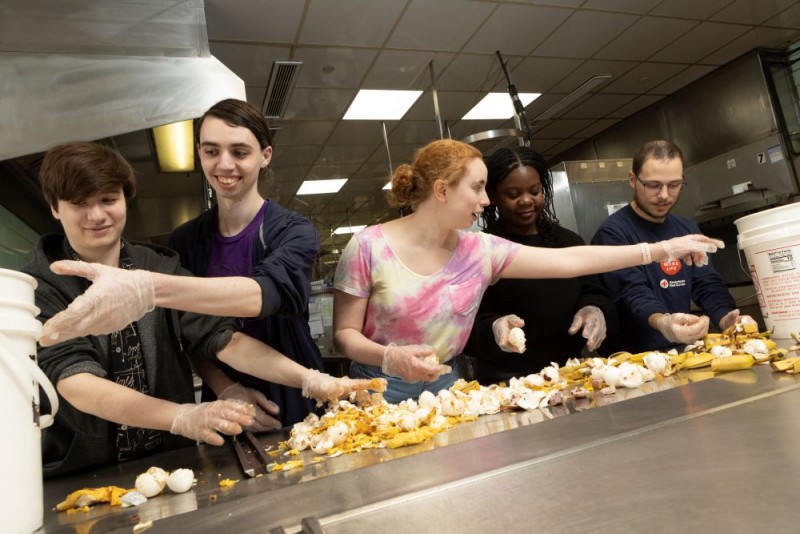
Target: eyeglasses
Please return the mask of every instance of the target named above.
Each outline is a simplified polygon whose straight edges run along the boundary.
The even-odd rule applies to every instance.
[[[677,181],[668,183],[663,183],[655,181],[647,181],[641,180],[636,174],[635,177],[643,186],[646,192],[654,195],[660,193],[665,186],[670,194],[675,194],[681,191],[687,183],[684,177],[681,181]]]

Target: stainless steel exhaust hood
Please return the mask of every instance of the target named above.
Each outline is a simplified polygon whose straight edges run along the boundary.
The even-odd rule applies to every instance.
[[[3,0],[0,4],[0,121],[0,161],[42,151],[59,142],[78,139],[98,139],[198,116],[214,103],[225,98],[245,98],[244,82],[209,53],[203,2],[198,0],[74,0],[65,3],[42,0]]]

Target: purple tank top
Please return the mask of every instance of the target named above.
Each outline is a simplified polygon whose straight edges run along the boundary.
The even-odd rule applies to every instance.
[[[268,202],[266,199],[259,211],[243,231],[236,235],[228,237],[222,235],[217,227],[215,231],[214,238],[211,249],[208,268],[206,276],[211,277],[240,276],[251,277],[253,265],[253,242],[263,222],[265,210]],[[263,341],[266,339],[265,322],[258,319],[236,318],[236,323],[239,330],[250,336]]]
[[[256,215],[241,232],[233,236],[228,237],[221,234],[218,227],[216,228],[210,254],[208,268],[206,276],[211,277],[240,276],[250,277],[253,265],[253,241],[262,224],[267,204],[266,200]]]

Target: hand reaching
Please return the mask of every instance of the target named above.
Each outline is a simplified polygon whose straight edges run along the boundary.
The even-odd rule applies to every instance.
[[[680,313],[664,314],[657,320],[657,328],[668,341],[675,343],[691,344],[702,338],[708,333],[709,323],[709,318],[706,316],[697,316],[692,314]]]
[[[281,428],[281,422],[271,416],[279,414],[280,408],[273,402],[268,400],[266,396],[261,392],[257,390],[243,386],[241,383],[234,383],[226,388],[217,398],[221,400],[237,400],[254,406],[255,411],[253,424],[245,427],[243,429],[255,432],[264,432]]]
[[[683,259],[687,265],[695,264],[700,267],[708,264],[708,258],[707,254],[716,252],[719,249],[724,248],[724,242],[698,234],[692,234],[674,238],[656,243],[656,246],[660,246],[667,254],[667,258],[663,261],[668,262]]]
[[[51,269],[58,274],[80,276],[87,278],[93,282],[86,292],[75,299],[68,307],[51,318],[45,324],[40,342],[41,346],[49,346],[76,337],[107,334],[121,329],[140,318],[155,307],[155,292],[150,272],[141,270],[128,270],[106,266],[102,264],[68,260],[51,263]]]
[[[381,367],[384,374],[401,377],[405,381],[411,383],[422,381],[432,382],[442,375],[453,370],[450,366],[439,364],[433,348],[427,345],[413,345],[399,346],[391,344],[385,349]]]
[[[510,314],[499,318],[492,323],[492,330],[496,344],[505,352],[523,353],[526,350],[524,336],[520,339],[515,335],[510,337],[512,329],[517,328],[521,329],[525,324],[524,320],[514,314]]]
[[[303,396],[321,401],[335,400],[354,391],[365,390],[371,389],[382,392],[386,389],[386,379],[352,379],[348,377],[334,377],[316,370],[311,369],[304,375],[302,385],[302,392]]]
[[[235,435],[241,433],[243,428],[253,424],[255,410],[252,405],[233,400],[219,400],[198,404],[182,404],[179,408],[173,421],[170,432],[197,441],[219,446],[224,444],[224,438],[218,434]]]
[[[586,346],[589,351],[594,351],[602,343],[606,336],[607,330],[605,318],[602,310],[595,306],[587,305],[578,310],[568,331],[570,335],[574,335],[578,330],[582,328],[582,337],[588,340]]]

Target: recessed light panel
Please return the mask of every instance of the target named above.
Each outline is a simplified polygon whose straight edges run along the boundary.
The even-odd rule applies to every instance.
[[[360,90],[356,97],[343,117],[344,120],[398,120],[402,118],[422,93],[422,91],[382,90]]]
[[[502,92],[489,93],[468,112],[464,115],[463,120],[509,119],[516,114],[511,98],[508,93]],[[518,95],[524,107],[526,107],[540,96],[540,93],[519,93]]]
[[[338,192],[347,181],[347,178],[342,178],[340,179],[306,180],[301,185],[296,194],[299,195],[326,194]]]

